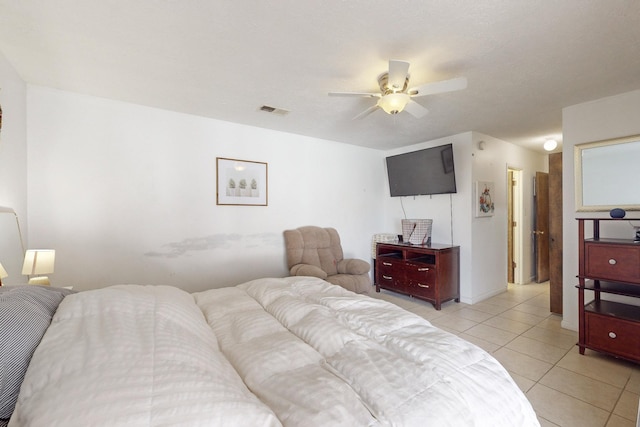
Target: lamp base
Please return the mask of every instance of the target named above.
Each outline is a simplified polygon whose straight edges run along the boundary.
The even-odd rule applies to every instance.
[[[29,279],[28,284],[33,285],[50,285],[50,282],[47,276],[38,276]]]

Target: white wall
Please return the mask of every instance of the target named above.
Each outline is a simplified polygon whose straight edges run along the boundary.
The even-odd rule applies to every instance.
[[[524,276],[530,278],[533,260],[531,242],[533,198],[533,179],[536,171],[548,171],[547,156],[486,135],[474,132],[468,132],[386,152],[387,156],[450,143],[453,144],[457,190],[457,194],[393,198],[389,197],[388,185],[385,181],[386,207],[385,230],[380,231],[401,234],[401,218],[433,218],[432,242],[460,245],[461,261],[461,301],[473,304],[506,290],[507,276],[507,219],[506,198],[507,168],[512,167],[522,170],[525,183],[523,189],[523,207],[524,223],[522,229],[522,238],[524,242]],[[495,197],[495,216],[475,218],[475,181],[489,181],[494,183],[496,192]],[[480,140],[485,141],[484,150],[479,150],[477,145]]]
[[[287,275],[282,230],[310,224],[335,227],[340,233],[346,257],[370,258],[371,235],[384,227],[380,201],[384,196],[386,178],[381,167],[383,153],[379,151],[76,94],[28,86],[29,247],[56,248],[56,271],[51,277],[54,286],[72,285],[82,290],[119,283],[161,284],[176,285],[191,291],[236,284],[252,278]],[[268,163],[269,198],[267,207],[216,206],[216,156]]]
[[[26,91],[26,85],[13,68],[0,53],[0,102],[3,112],[2,129],[0,133],[0,206],[10,207],[14,209],[20,217],[26,219],[27,211],[27,146]]]
[[[640,134],[640,90],[638,90],[568,107],[563,110],[563,209],[564,213],[563,226],[563,327],[574,330],[578,330],[578,305],[576,288],[578,269],[578,242],[576,217],[609,217],[608,212],[590,213],[576,213],[575,204],[574,156],[573,151],[576,144]],[[601,227],[601,234],[606,232],[608,236],[630,238],[630,228],[608,227],[604,223]],[[620,188],[620,192],[630,191],[637,192],[636,185],[631,185],[627,188]]]

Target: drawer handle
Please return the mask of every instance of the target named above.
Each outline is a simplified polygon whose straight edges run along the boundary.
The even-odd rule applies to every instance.
[[[610,338],[615,339],[617,336],[615,332],[609,332],[608,335]]]
[[[383,275],[383,277],[382,275],[383,279],[387,280],[391,280],[394,279],[390,276],[387,276]]]
[[[430,285],[420,284],[422,283],[417,283],[418,286],[422,288],[430,288]]]
[[[421,272],[425,271],[429,271],[430,269],[431,268],[421,267],[423,268],[418,268],[417,272],[418,271]]]
[[[614,265],[618,262],[614,259],[609,259],[608,263],[611,265]]]
[[[392,264],[387,262],[386,262],[381,263],[385,266],[392,266]]]

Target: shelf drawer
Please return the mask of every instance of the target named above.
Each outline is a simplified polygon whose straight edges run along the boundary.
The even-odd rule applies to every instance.
[[[408,285],[408,292],[412,295],[432,300],[436,298],[436,286],[434,282],[430,282],[422,280],[409,280]]]
[[[640,324],[635,322],[619,319],[613,317],[589,312],[585,312],[586,342],[588,346],[627,358],[638,360],[640,359]]]
[[[586,276],[595,278],[627,282],[635,282],[640,281],[640,247],[636,246],[589,243],[585,243],[585,270]]]

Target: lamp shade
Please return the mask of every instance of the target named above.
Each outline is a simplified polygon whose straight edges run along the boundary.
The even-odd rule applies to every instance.
[[[1,263],[0,266],[0,279],[2,279],[8,277],[8,274],[2,265]]]
[[[35,250],[26,250],[22,273],[24,275],[35,275],[52,273],[54,272],[55,250],[49,249],[39,249]]]
[[[386,113],[391,114],[396,114],[402,111],[410,100],[410,96],[405,93],[397,92],[399,93],[390,93],[382,96],[378,102],[378,106],[382,108]]]

